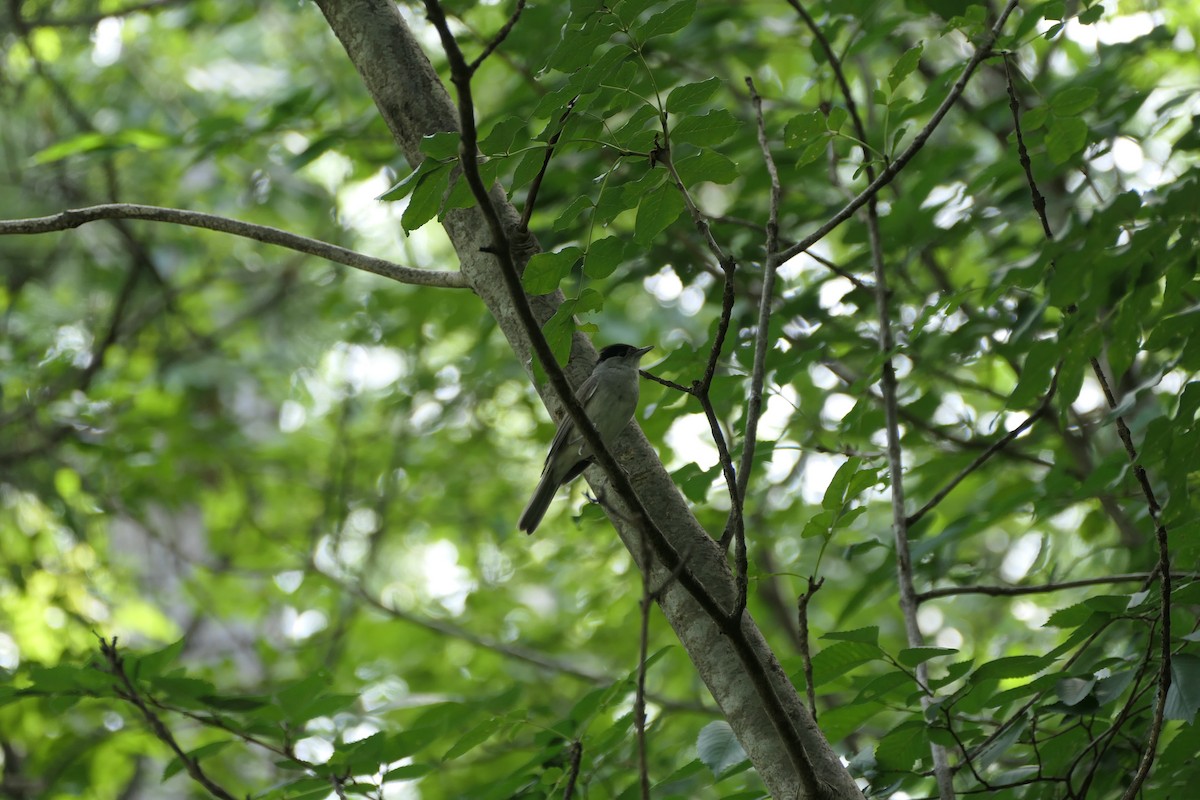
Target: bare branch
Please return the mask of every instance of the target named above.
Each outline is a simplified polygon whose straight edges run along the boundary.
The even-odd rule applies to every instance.
[[[1054,592],[1089,586],[1122,583],[1144,583],[1159,575],[1156,571],[1147,573],[1132,573],[1025,586],[993,586],[983,585],[936,588],[919,593],[918,598],[921,602],[939,598],[971,594],[979,594],[991,596],[1016,596]],[[1180,580],[1193,579],[1196,575],[1184,573],[1174,573],[1173,577]]]
[[[94,221],[108,219],[132,219],[172,223],[227,233],[287,248],[385,277],[406,284],[447,288],[470,288],[464,276],[458,271],[431,271],[402,266],[319,240],[309,238],[276,228],[195,211],[136,204],[112,203],[67,210],[47,217],[7,220],[0,220],[0,235],[35,234],[72,229]]]

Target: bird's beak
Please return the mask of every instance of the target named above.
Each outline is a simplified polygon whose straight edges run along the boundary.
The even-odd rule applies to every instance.
[[[638,358],[643,356],[655,347],[651,345],[635,350],[636,354]]]

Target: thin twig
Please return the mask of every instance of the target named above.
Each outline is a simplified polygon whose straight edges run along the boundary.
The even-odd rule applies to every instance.
[[[1161,625],[1161,651],[1155,705],[1148,739],[1136,773],[1121,800],[1132,800],[1137,796],[1151,769],[1164,722],[1168,692],[1171,684],[1171,596],[1172,584],[1168,532],[1161,519],[1161,510],[1145,470],[1140,461],[1129,429],[1122,415],[1116,415],[1117,430],[1146,501],[1150,518],[1154,526],[1158,556],[1157,571],[1160,581]],[[1091,357],[1090,362],[1110,408],[1115,409],[1119,405],[1097,358]]]
[[[765,380],[767,354],[771,347],[770,322],[777,268],[779,263],[778,253],[779,235],[779,211],[782,189],[777,169],[771,153],[762,111],[762,100],[750,76],[745,77],[755,115],[758,141],[770,182],[768,218],[765,228],[765,254],[761,290],[742,449],[735,493],[732,498],[733,512],[736,516],[734,527],[735,560],[738,591],[738,614],[744,608],[748,591],[748,561],[746,550],[744,523],[744,505],[756,448],[759,422],[763,405],[763,387]]]
[[[107,663],[109,673],[115,677],[120,684],[115,690],[117,696],[134,706],[140,713],[158,739],[167,745],[176,756],[189,776],[203,787],[211,794],[223,800],[235,800],[235,796],[218,784],[204,772],[198,760],[190,756],[184,751],[168,728],[143,699],[138,690],[124,669],[124,661],[117,649],[117,640],[115,636],[111,641],[100,638],[100,650]]]
[[[408,284],[446,288],[469,288],[465,275],[456,271],[433,271],[401,266],[385,260],[364,255],[348,249],[272,227],[194,211],[137,204],[112,203],[62,211],[51,216],[0,221],[0,235],[35,234],[72,229],[93,221],[108,219],[135,219],[158,222],[166,222],[228,233],[305,253]]]
[[[941,502],[961,482],[1033,425],[1041,417],[1047,412],[1057,389],[1058,369],[1056,368],[1049,388],[1041,403],[1025,420],[981,453],[968,465],[941,488],[917,511],[907,517],[906,523],[910,528]]]
[[[993,596],[1016,596],[1054,592],[1089,586],[1122,583],[1143,583],[1159,575],[1155,572],[1133,573],[1024,586],[1015,586],[981,585],[954,587],[944,587],[927,590],[917,595],[919,601],[923,602],[939,598],[973,594],[979,594]],[[1184,580],[1195,578],[1195,574],[1183,573],[1174,573],[1173,578]]]
[[[818,715],[815,698],[815,689],[813,683],[813,670],[809,642],[809,631],[808,606],[815,593],[822,587],[825,581],[823,577],[816,581],[811,574],[807,579],[807,587],[805,592],[798,597],[797,604],[798,637],[799,647],[806,687],[806,693],[810,712],[815,723]]]
[[[1025,173],[1031,194],[1032,205],[1038,218],[1042,225],[1044,234],[1047,239],[1053,239],[1053,233],[1048,221],[1046,209],[1046,200],[1037,187],[1032,171],[1031,160],[1024,140],[1019,117],[1019,105],[1012,77],[1011,54],[1005,53],[1003,58],[1006,80],[1006,86],[1009,99],[1009,107],[1013,117],[1018,150],[1019,161]]]
[[[880,385],[885,414],[887,453],[891,483],[893,529],[896,545],[900,606],[910,647],[920,647],[924,641],[917,623],[917,610],[908,540],[908,524],[904,509],[903,470],[899,433],[898,388],[892,355],[894,347],[888,304],[889,293],[878,220],[877,196],[874,192],[866,198],[866,221],[875,285],[873,290],[879,321],[879,346],[883,361]],[[877,183],[868,136],[837,55],[813,18],[796,0],[789,0],[822,47],[843,95],[861,147],[864,171],[871,186]],[[944,747],[935,743],[930,748],[940,796],[945,800],[954,800],[953,777]],[[927,666],[924,662],[915,667],[918,684],[927,685]],[[933,699],[929,694],[921,697],[922,708],[928,708]]]
[[[557,130],[548,141],[541,168],[531,183],[527,195],[520,223],[520,229],[527,231],[541,185],[558,142],[564,129],[567,120],[578,98],[578,95],[569,101],[563,113],[560,117]]]
[[[1161,519],[1161,509],[1146,472],[1141,463],[1128,426],[1122,414],[1117,414],[1115,419],[1117,430],[1146,502],[1151,521],[1154,526],[1158,558],[1156,569],[1160,581],[1161,627],[1161,655],[1157,681],[1156,701],[1148,737],[1136,773],[1122,796],[1122,800],[1132,800],[1137,797],[1152,767],[1165,718],[1165,711],[1171,680],[1171,591],[1172,581],[1168,532]],[[1018,153],[1029,184],[1035,210],[1041,222],[1046,240],[1053,240],[1054,235],[1046,216],[1044,200],[1037,188],[1020,128],[1019,107],[1006,57],[1005,63],[1010,107],[1017,135]],[[1109,408],[1116,411],[1118,403],[1098,358],[1092,356],[1090,362],[1093,372],[1102,389]]]
[[[582,752],[582,743],[577,739],[572,741],[568,747],[568,754],[569,760],[567,774],[567,781],[564,791],[563,800],[572,800],[574,793],[581,766]]]
[[[478,57],[468,65],[468,69],[471,74],[475,73],[486,59],[492,54],[509,35],[517,22],[526,5],[526,0],[517,0],[514,11],[505,24],[485,47]]]
[[[810,248],[851,216],[893,179],[923,147],[950,109],[962,94],[969,80],[983,60],[992,54],[992,46],[1019,0],[1008,0],[996,22],[984,37],[965,66],[961,75],[934,113],[930,120],[917,134],[908,147],[879,173],[875,180],[816,230],[779,254],[781,263]]]

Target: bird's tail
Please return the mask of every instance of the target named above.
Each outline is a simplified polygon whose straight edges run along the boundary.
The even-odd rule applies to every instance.
[[[518,521],[518,528],[528,534],[532,534],[538,526],[554,497],[560,482],[556,480],[552,469],[546,469],[543,474],[532,496]]]

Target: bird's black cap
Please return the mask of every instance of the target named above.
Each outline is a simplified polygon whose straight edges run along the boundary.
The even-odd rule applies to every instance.
[[[620,343],[607,345],[600,351],[598,361],[603,361],[611,358],[624,357],[630,356],[636,353],[640,356],[652,349],[652,346],[642,348],[638,348],[628,344]]]

